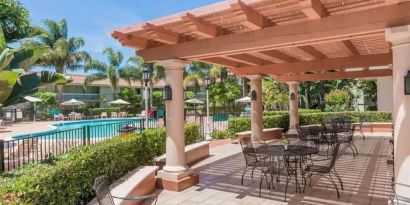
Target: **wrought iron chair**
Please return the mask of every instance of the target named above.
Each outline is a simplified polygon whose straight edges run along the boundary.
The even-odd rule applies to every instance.
[[[97,200],[99,204],[100,205],[115,205],[113,198],[130,201],[139,201],[150,200],[154,200],[154,204],[156,204],[158,196],[157,194],[146,195],[136,196],[128,196],[124,197],[112,196],[106,178],[106,176],[101,176],[96,178],[94,182],[93,189],[95,191]]]
[[[316,165],[311,164],[307,164],[304,170],[307,175],[308,176],[304,176],[304,178],[309,177],[309,186],[311,186],[311,182],[313,174],[317,174],[322,175],[330,181],[334,186],[337,192],[338,198],[340,198],[339,190],[337,185],[335,181],[333,179],[331,174],[334,174],[337,178],[341,186],[342,191],[343,189],[343,183],[341,179],[341,178],[336,171],[335,166],[336,161],[338,154],[340,144],[341,143],[337,142],[335,144],[331,146],[332,152],[331,154],[332,156],[328,166]],[[323,175],[328,175],[328,177],[327,177]],[[306,184],[303,188],[305,189]]]
[[[409,191],[410,189],[410,185],[394,182],[392,182],[392,192],[389,198],[390,198],[390,203],[391,205],[400,204],[410,204],[410,198],[407,194],[407,196],[400,195],[396,193],[395,188],[396,186],[400,186],[408,189]]]
[[[342,132],[338,133],[338,141],[342,144],[346,144],[352,151],[354,157],[358,155],[358,151],[356,146],[355,145],[353,141],[354,132],[356,127],[356,126],[351,124]]]
[[[240,143],[245,160],[245,165],[246,165],[241,178],[241,185],[243,185],[244,177],[246,173],[250,170],[252,170],[251,177],[252,179],[255,169],[260,168],[264,165],[264,160],[267,156],[262,155],[258,154],[255,147],[253,146],[250,138],[242,138],[238,141],[240,141]]]
[[[373,132],[373,128],[371,120],[363,114],[362,113],[359,117],[360,123],[359,129],[361,134],[363,138],[364,141],[365,139],[365,135],[363,131],[364,126],[365,127],[369,127],[371,131],[372,132]]]

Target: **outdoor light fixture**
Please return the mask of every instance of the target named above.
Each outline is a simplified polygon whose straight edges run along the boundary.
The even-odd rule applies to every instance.
[[[290,100],[295,100],[295,95],[296,94],[292,93],[290,95]]]
[[[144,66],[143,71],[143,79],[145,83],[145,86],[147,86],[147,85],[150,80],[151,69],[152,65],[150,64],[146,64],[148,65]]]
[[[410,71],[408,71],[406,76],[404,78],[404,94],[406,95],[410,95]]]
[[[211,78],[208,76],[206,76],[204,80],[205,82],[206,88],[208,89],[211,83]]]
[[[163,99],[166,100],[172,100],[172,90],[170,85],[166,85],[165,87],[164,85],[163,94]]]
[[[251,91],[251,99],[252,101],[257,100],[257,95],[256,91],[252,90],[254,91]]]

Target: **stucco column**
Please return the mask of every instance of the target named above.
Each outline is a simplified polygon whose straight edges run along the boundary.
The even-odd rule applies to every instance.
[[[157,63],[165,68],[165,80],[167,85],[170,85],[172,92],[172,100],[167,100],[166,103],[166,164],[163,168],[163,172],[174,173],[182,173],[188,170],[186,163],[185,152],[184,129],[184,103],[183,76],[183,70],[186,63],[185,61],[176,59],[169,59]]]
[[[387,28],[385,32],[386,36],[386,40],[392,42],[393,60],[393,108],[394,130],[394,151],[395,149],[394,158],[395,178],[396,182],[407,184],[410,184],[410,128],[410,95],[404,95],[404,77],[410,69],[410,25],[397,27]],[[397,186],[396,191],[401,195],[406,196],[410,193],[410,189]]]
[[[256,100],[251,100],[251,138],[252,142],[258,143],[262,143],[263,129],[263,120],[262,89],[262,79],[261,75],[254,75],[250,76],[246,76],[250,79],[250,88],[251,94],[254,90],[256,94]]]
[[[291,134],[297,134],[297,132],[296,125],[299,124],[298,104],[299,100],[298,99],[298,88],[299,82],[295,81],[293,81],[287,83],[289,87],[289,128],[288,133]]]

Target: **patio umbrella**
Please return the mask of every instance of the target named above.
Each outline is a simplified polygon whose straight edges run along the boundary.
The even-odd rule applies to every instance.
[[[235,102],[244,103],[250,103],[251,102],[251,98],[248,96],[235,100]]]
[[[72,106],[73,110],[74,113],[74,107],[79,105],[83,105],[84,103],[84,102],[76,100],[77,99],[71,99],[71,100],[61,103],[61,105],[66,106]]]
[[[203,104],[204,102],[198,99],[194,98],[192,99],[186,100],[185,103],[190,104],[195,104],[195,105],[199,104]]]
[[[33,121],[36,122],[36,113],[35,115],[36,109],[36,103],[38,102],[42,102],[42,100],[41,99],[30,96],[25,96],[24,99],[28,101],[33,103],[34,104],[33,109]]]
[[[130,105],[130,103],[121,99],[120,99],[113,101],[109,102],[109,104],[118,105]]]

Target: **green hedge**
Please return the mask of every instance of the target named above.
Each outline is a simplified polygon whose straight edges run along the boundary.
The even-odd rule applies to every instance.
[[[94,108],[90,109],[90,114],[93,115],[101,115],[102,112],[107,112],[108,116],[109,114],[110,116],[111,112],[119,112],[120,108],[118,107],[111,107],[109,108]]]
[[[288,115],[289,111],[271,111],[267,112],[264,112],[264,116],[282,115]],[[299,109],[299,114],[310,113],[319,113],[322,112],[318,109]]]
[[[352,111],[344,112],[323,112],[307,111],[299,112],[299,119],[300,125],[319,124],[325,122],[331,118],[345,116],[347,116],[352,119],[353,122],[360,122],[360,117],[363,116],[367,121],[374,122],[392,122],[392,116],[390,112],[369,111],[363,112]],[[269,112],[264,114],[264,128],[272,128],[279,127],[283,128],[288,129],[289,123],[289,115],[287,111],[276,111],[274,112]],[[250,118],[234,118],[228,120],[228,132],[231,137],[235,137],[234,134],[238,132],[246,131],[251,130],[251,122]]]
[[[46,162],[39,164],[33,164],[27,165],[20,169],[0,176],[0,204],[75,204],[86,203],[93,197],[92,188],[94,178],[101,175],[106,175],[111,182],[121,177],[138,166],[151,164],[155,156],[162,155],[165,151],[165,140],[166,136],[164,128],[145,130],[142,134],[133,134],[128,136],[113,138],[97,144],[80,147]],[[200,137],[198,125],[187,124],[185,128],[187,144],[197,141]]]
[[[251,120],[250,118],[246,118],[242,117],[244,118],[233,118],[228,120],[228,132],[231,137],[235,137],[235,133],[244,131],[248,131],[251,130]],[[289,116],[287,115],[274,115],[272,116],[264,116],[263,118],[264,128],[273,128],[278,127],[285,128],[286,131],[288,129],[289,121]]]

